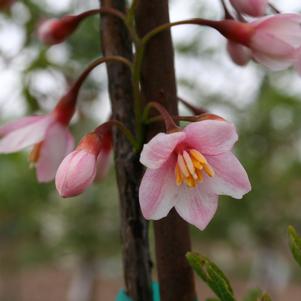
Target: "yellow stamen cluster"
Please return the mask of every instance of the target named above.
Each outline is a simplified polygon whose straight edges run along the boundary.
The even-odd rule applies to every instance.
[[[189,187],[196,187],[197,183],[203,181],[203,171],[210,177],[214,177],[214,171],[207,161],[205,157],[198,151],[194,149],[191,149],[187,151],[186,150],[182,152],[182,154],[178,153],[177,163],[175,169],[176,184],[179,186],[185,183]]]

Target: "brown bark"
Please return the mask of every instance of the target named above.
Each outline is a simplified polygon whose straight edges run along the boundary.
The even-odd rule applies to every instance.
[[[151,301],[152,299],[150,286],[151,282],[151,263],[149,255],[147,228],[147,223],[141,215],[138,198],[138,189],[143,171],[138,154],[134,153],[130,144],[127,140],[120,132],[115,130],[114,133],[114,140],[115,160],[120,203],[121,225],[120,224],[123,256],[123,262],[125,285],[128,295],[135,301]],[[134,133],[134,103],[131,78],[131,74],[127,66],[117,63],[109,63],[107,67],[109,82],[109,90],[112,106],[113,117],[124,123]],[[120,55],[132,60],[131,43],[127,32],[121,21],[115,17],[111,16],[102,17],[101,34],[102,32],[102,47],[105,55]],[[115,8],[125,12],[125,0],[101,0],[101,5]]]
[[[185,258],[185,253],[191,249],[191,247],[188,224],[182,220],[173,209],[170,214],[165,218],[154,223],[156,247],[156,254],[158,274],[160,286],[161,301],[195,301],[196,298],[194,285],[193,274]],[[177,115],[177,97],[174,64],[174,55],[170,31],[166,31],[161,33],[151,40],[146,49],[143,63],[141,79],[143,95],[147,101],[158,101],[171,113]],[[142,36],[158,25],[169,22],[169,15],[168,0],[140,0],[138,3],[136,19],[138,32]],[[153,126],[148,131],[148,136],[151,137],[158,132],[162,130],[162,126]]]

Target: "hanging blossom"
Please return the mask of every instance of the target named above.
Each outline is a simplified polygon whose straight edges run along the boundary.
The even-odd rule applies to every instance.
[[[263,16],[267,10],[268,2],[267,0],[230,0],[230,2],[236,10],[240,13],[255,17]]]
[[[37,172],[37,178],[39,182],[47,182],[54,179],[57,168],[62,160],[74,147],[74,140],[68,128],[68,125],[74,113],[76,97],[72,89],[58,103],[54,110],[50,113],[46,115],[25,117],[13,122],[8,123],[0,127],[0,153],[14,153],[33,145],[34,146],[30,154],[29,159],[36,168]]]
[[[294,66],[299,73],[301,73],[301,53],[300,49],[301,45],[301,15],[297,14],[280,14],[272,16],[264,17],[249,23],[243,23],[238,21],[228,20],[218,22],[213,26],[217,29],[229,40],[228,45],[228,50],[230,55],[235,62],[241,65],[245,64],[252,59],[274,71],[283,70],[289,67]]]
[[[62,162],[58,168],[55,180],[57,190],[62,197],[73,197],[82,193],[93,183],[95,179],[100,180],[107,174],[110,161],[110,156],[112,149],[112,136],[111,129],[106,126],[84,136],[75,150],[68,155]]]
[[[239,199],[251,189],[250,183],[246,172],[231,150],[238,137],[234,125],[220,118],[216,118],[191,123],[182,130],[168,133],[159,133],[144,146],[140,159],[141,163],[147,167],[140,186],[139,193],[140,206],[143,214],[146,219],[158,220],[166,216],[173,207],[183,219],[202,230],[208,225],[217,210],[218,202],[218,195],[228,195]]]

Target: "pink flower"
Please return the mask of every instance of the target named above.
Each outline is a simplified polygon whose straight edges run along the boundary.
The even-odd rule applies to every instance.
[[[249,48],[253,59],[274,71],[286,69],[291,66],[296,66],[296,70],[300,61],[301,35],[301,15],[295,14],[278,14],[278,15],[261,18],[251,23],[243,23],[231,20],[225,20],[220,22],[216,28],[226,37],[232,42]],[[238,56],[237,52],[240,52],[240,57],[242,54],[242,49],[234,48],[232,43],[231,56],[237,58]],[[234,51],[236,54],[232,55]]]
[[[251,189],[248,177],[244,169],[231,150],[238,137],[234,125],[223,120],[205,120],[189,124],[184,130],[167,134],[161,133],[155,136],[149,143],[145,145],[141,154],[140,160],[147,168],[139,189],[139,197],[141,209],[145,218],[156,220],[165,217],[173,206],[183,219],[202,230],[206,227],[214,215],[218,205],[218,195],[229,195],[236,198],[240,198]]]
[[[25,117],[0,127],[0,153],[11,153],[19,151],[32,145],[35,145],[30,155],[30,159],[36,167],[37,171],[37,177],[39,182],[47,182],[54,179],[57,168],[65,156],[73,149],[74,143],[73,138],[67,126],[73,114],[74,107],[62,102],[60,102],[51,114],[40,116],[33,116]]]
[[[72,197],[83,193],[94,181],[97,175],[98,179],[99,179],[104,177],[108,170],[109,156],[111,152],[111,131],[107,131],[102,135],[100,136],[94,132],[86,135],[81,141],[77,148],[64,159],[58,169],[55,180],[57,190],[62,197]]]
[[[266,0],[230,0],[231,3],[235,9],[239,12],[243,14],[246,14],[254,17],[263,16],[267,8],[268,1]]]
[[[67,39],[76,29],[81,19],[76,16],[65,16],[60,19],[50,19],[45,21],[39,26],[38,31],[38,36],[40,40],[44,43],[48,45],[52,45],[60,43]]]

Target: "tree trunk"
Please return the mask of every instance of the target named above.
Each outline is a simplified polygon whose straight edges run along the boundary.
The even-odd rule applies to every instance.
[[[188,224],[182,220],[173,209],[167,217],[154,223],[156,247],[156,254],[158,274],[160,285],[160,289],[161,301],[195,301],[196,298],[192,271],[185,258],[185,253],[191,249],[191,245]],[[143,94],[147,102],[152,101],[159,101],[171,114],[177,114],[177,99],[176,84],[174,66],[174,55],[170,31],[166,31],[161,33],[151,40],[147,46],[145,53],[142,69],[142,88]],[[169,22],[169,15],[168,0],[139,0],[138,4],[136,18],[138,33],[142,36],[158,25]],[[153,125],[148,131],[148,138],[163,130],[162,126],[157,125]]]
[[[121,225],[120,224],[123,257],[124,279],[127,294],[135,301],[152,301],[151,286],[151,265],[148,242],[147,223],[143,217],[140,210],[138,196],[138,190],[143,170],[142,166],[139,162],[139,155],[132,151],[132,147],[125,137],[118,131],[114,130],[114,144],[116,169],[120,203]],[[134,103],[132,87],[131,74],[127,66],[115,62],[107,64],[107,68],[109,81],[109,90],[112,106],[113,117],[122,122],[133,132],[135,128],[134,121]],[[102,16],[101,28],[102,38],[102,47],[104,55],[119,55],[132,60],[132,52],[131,43],[127,31],[121,21],[115,17],[109,16]],[[115,8],[125,12],[125,0],[101,0],[101,5]]]

